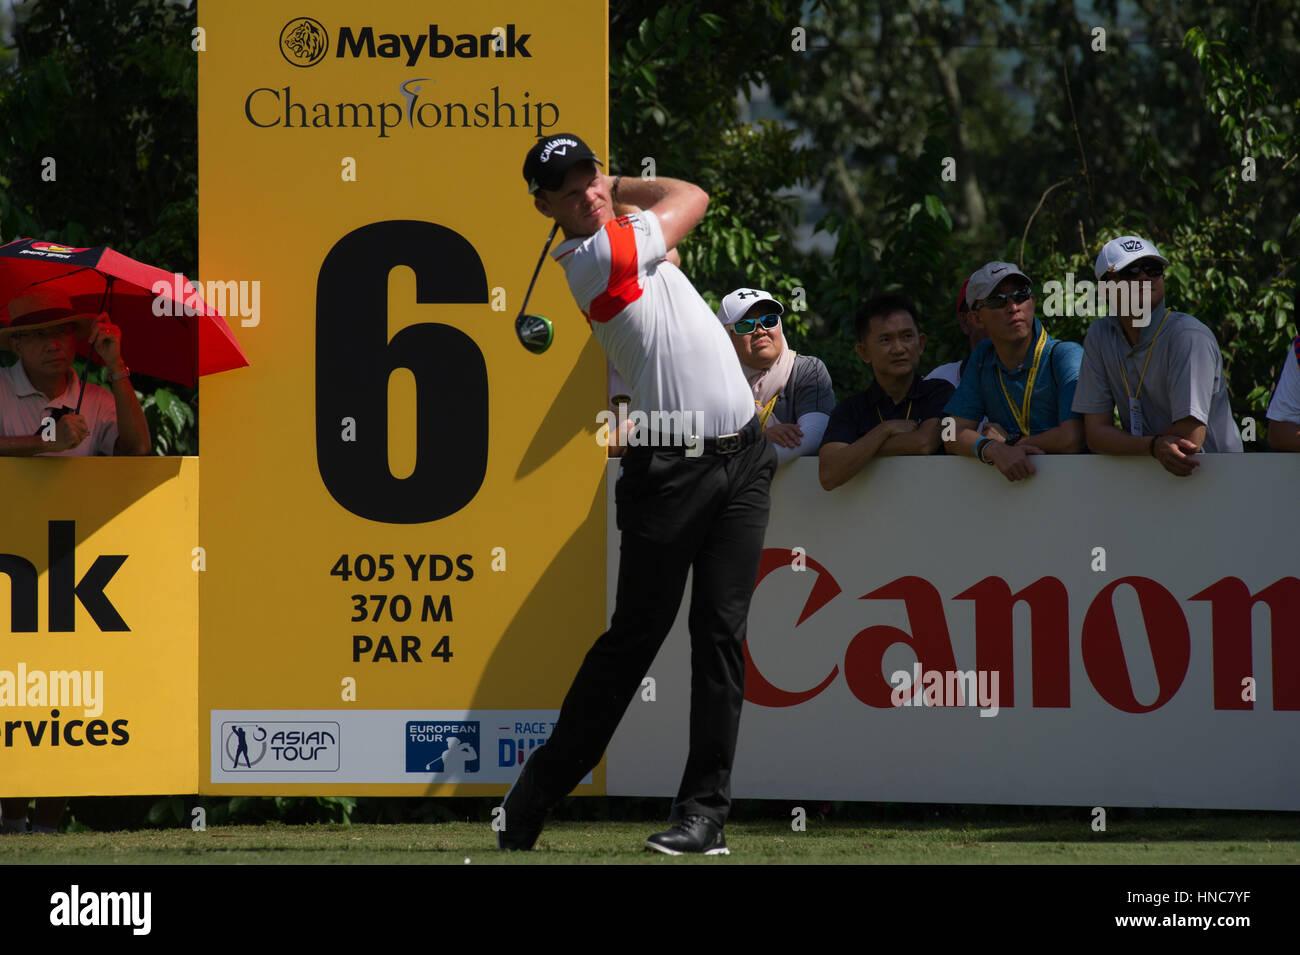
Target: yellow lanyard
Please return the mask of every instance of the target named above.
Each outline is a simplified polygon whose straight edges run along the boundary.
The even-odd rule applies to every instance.
[[[1038,372],[1040,360],[1047,338],[1045,329],[1042,329],[1034,350],[1034,354],[1026,385],[1021,409],[1019,414],[1006,388],[1000,366],[998,370],[999,382],[1009,409],[1022,435],[1028,436],[1030,432],[1030,408],[1035,380]]]
[[[761,405],[755,400],[755,405],[758,410],[760,429],[765,430],[772,414],[776,403],[781,396],[780,392],[773,396],[766,405]],[[791,351],[792,357],[797,357],[798,353],[795,351]]]
[[[1139,398],[1145,374],[1153,353],[1157,339],[1169,314],[1167,309],[1165,314],[1152,339],[1148,350],[1148,354],[1142,368],[1136,393],[1131,390],[1126,376],[1122,357],[1119,363],[1121,375],[1126,388],[1126,392],[1130,398],[1135,400]]]
[[[910,420],[910,414],[913,402],[909,399],[909,404],[905,416],[905,420]],[[879,409],[877,404],[876,410],[882,424],[885,420]]]

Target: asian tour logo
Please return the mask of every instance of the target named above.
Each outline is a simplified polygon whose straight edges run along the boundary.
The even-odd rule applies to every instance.
[[[480,721],[434,721],[423,720],[406,722],[406,773],[432,773],[442,775],[449,779],[457,779],[480,771]]]
[[[280,35],[279,44],[283,57],[292,65],[304,68],[314,66],[324,58],[329,49],[329,40],[327,31],[319,21],[309,17],[299,17],[291,20],[285,25]]]
[[[339,724],[334,722],[301,722],[285,723],[240,722],[222,724],[221,735],[222,742],[221,767],[223,771],[283,772],[336,771],[339,767]]]

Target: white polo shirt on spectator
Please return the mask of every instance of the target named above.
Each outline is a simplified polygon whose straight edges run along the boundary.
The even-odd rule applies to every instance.
[[[31,384],[20,360],[0,371],[0,434],[6,437],[33,436],[42,428],[42,421],[52,409],[63,407],[76,410],[80,389],[80,381],[75,369],[69,369],[69,383],[62,394],[51,400]],[[89,435],[75,448],[57,452],[43,452],[44,456],[113,456],[118,436],[115,400],[110,392],[99,386],[87,383],[79,412],[87,421]]]
[[[1292,343],[1286,354],[1282,370],[1266,414],[1268,420],[1300,424],[1300,335]]]
[[[925,376],[923,380],[941,380],[946,381],[953,385],[954,390],[959,387],[961,379],[967,360],[963,360],[938,366]]]
[[[683,273],[665,259],[667,252],[660,224],[654,213],[647,211],[614,219],[591,237],[569,239],[558,245],[551,255],[564,267],[570,290],[611,362],[631,387],[632,410],[647,413],[691,412],[694,433],[706,438],[739,432],[755,415],[753,396],[723,326]]]
[[[1079,414],[1107,414],[1117,408],[1124,432],[1130,433],[1129,390],[1138,391],[1144,435],[1164,434],[1173,422],[1190,417],[1206,426],[1204,452],[1242,452],[1242,441],[1231,415],[1221,353],[1213,332],[1192,316],[1167,309],[1163,302],[1154,309],[1149,324],[1141,329],[1137,345],[1130,345],[1119,317],[1108,316],[1094,320],[1088,330],[1071,410]]]

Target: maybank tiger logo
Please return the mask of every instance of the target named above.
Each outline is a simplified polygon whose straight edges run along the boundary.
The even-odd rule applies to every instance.
[[[327,31],[319,21],[309,17],[298,17],[288,22],[282,30],[279,41],[282,54],[290,64],[300,67],[310,67],[318,63],[327,54],[329,43]]]

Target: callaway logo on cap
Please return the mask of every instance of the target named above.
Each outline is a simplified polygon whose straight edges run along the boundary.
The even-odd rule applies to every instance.
[[[539,161],[544,164],[548,162],[552,154],[563,156],[567,155],[567,150],[569,146],[578,146],[578,141],[568,138],[548,141],[542,150],[539,156]]]
[[[523,168],[523,174],[531,194],[539,189],[552,190],[560,189],[569,168],[579,162],[589,160],[601,165],[594,153],[581,139],[572,134],[556,134],[540,140],[528,151]]]

